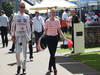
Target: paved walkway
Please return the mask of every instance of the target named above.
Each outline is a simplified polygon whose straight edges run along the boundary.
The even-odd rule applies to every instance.
[[[57,53],[56,55],[57,67],[58,71],[58,75],[100,75],[100,73],[93,69],[72,59],[64,56],[62,56],[62,54]],[[47,73],[49,58],[49,53],[47,49],[46,50],[36,53],[34,53],[34,56],[33,61],[30,61],[29,58],[29,54],[27,53],[28,54],[27,63],[27,75],[53,75],[53,71],[51,74]],[[1,58],[0,63],[0,75],[15,75],[16,71],[16,66],[17,66],[16,64],[15,53],[11,54],[12,53],[8,53],[10,48],[11,48],[11,46],[12,42],[10,40],[8,47],[4,48],[0,48],[0,60]],[[0,46],[2,46],[1,43]],[[34,50],[35,52],[35,47]]]
[[[34,53],[34,57],[33,61],[30,61],[29,59],[29,55],[28,53],[27,62],[27,75],[53,75],[53,73],[49,74],[47,73],[48,69],[47,71],[48,68],[49,56],[48,50],[46,50],[36,53]],[[16,64],[15,53],[11,54],[12,53],[8,53],[12,43],[10,42],[9,41],[9,46],[6,48],[0,48],[0,60],[1,58],[0,65],[0,75],[15,75],[16,71]],[[63,67],[58,64],[57,65],[58,71],[58,75],[64,75],[68,74],[69,75],[73,75]],[[35,52],[35,49],[34,50]]]

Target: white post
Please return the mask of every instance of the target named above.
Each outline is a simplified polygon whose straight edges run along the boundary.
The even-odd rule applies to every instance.
[[[74,26],[74,49],[75,53],[79,53],[84,52],[85,45],[84,36],[84,24],[82,23],[75,23]]]

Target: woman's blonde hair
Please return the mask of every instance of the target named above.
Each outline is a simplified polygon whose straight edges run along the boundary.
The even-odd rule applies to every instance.
[[[51,8],[50,11],[50,12],[54,11],[52,12],[56,12],[56,9],[55,8]]]
[[[50,14],[53,16],[54,16],[58,15],[56,13],[56,9],[55,8],[51,8],[50,10]]]

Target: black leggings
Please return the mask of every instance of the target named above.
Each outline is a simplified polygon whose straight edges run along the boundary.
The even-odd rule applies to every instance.
[[[57,47],[58,41],[59,40],[58,36],[47,36],[47,45],[49,50],[50,56],[49,64],[49,68],[53,67],[53,69],[57,69],[56,68],[55,55]]]

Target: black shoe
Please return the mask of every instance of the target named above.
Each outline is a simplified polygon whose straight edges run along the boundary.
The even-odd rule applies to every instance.
[[[39,50],[35,51],[38,52],[39,52]]]
[[[11,51],[12,51],[12,49],[8,49]]]
[[[33,56],[31,56],[29,57],[30,61],[33,61]]]
[[[20,74],[21,66],[18,66],[17,69],[17,74],[15,75],[19,75]]]
[[[33,56],[28,57],[31,59],[33,59]]]
[[[3,44],[3,49],[5,46],[5,44]]]
[[[15,50],[11,48],[11,49],[8,50],[13,51]]]
[[[70,52],[73,54],[74,52],[75,51]]]
[[[9,49],[10,52],[13,53],[14,53],[14,50],[13,49]]]
[[[8,43],[6,43],[6,47],[8,47]]]
[[[24,68],[23,70],[23,75],[27,74],[26,73],[26,70]]]
[[[57,71],[58,70],[54,69],[54,75],[57,75]]]
[[[48,68],[48,72],[52,72],[52,68]]]

